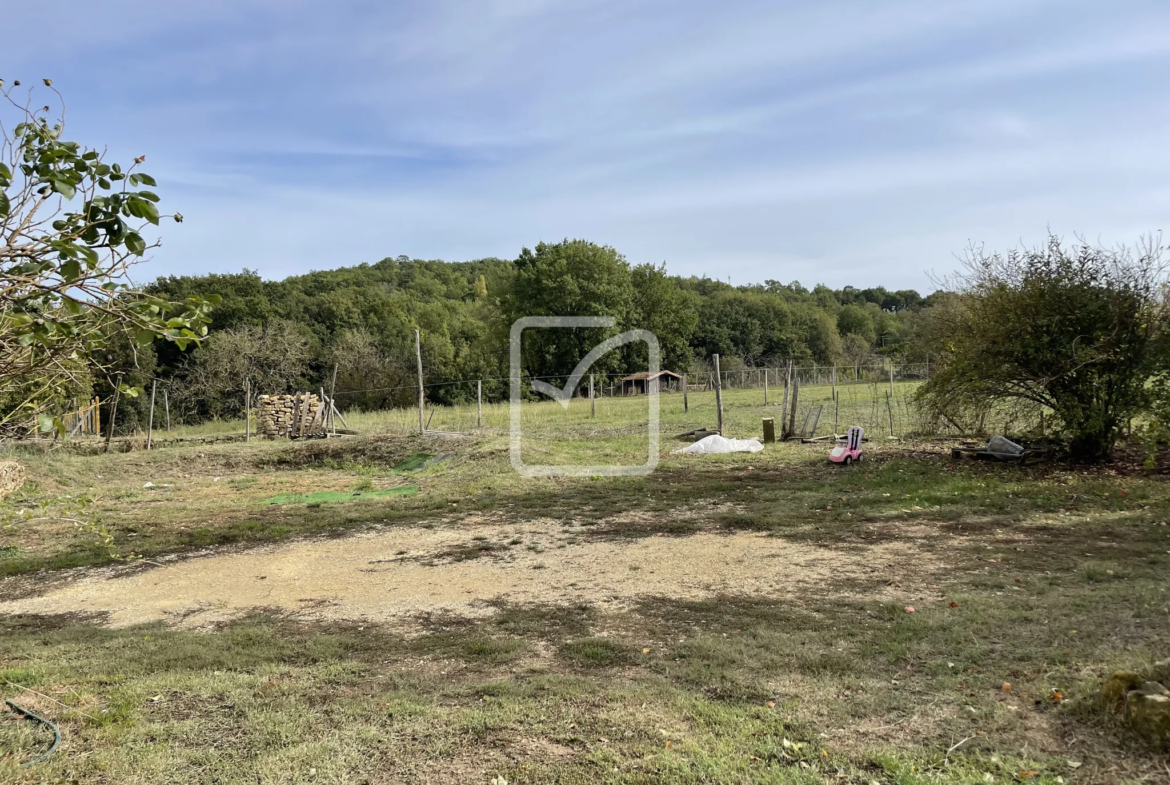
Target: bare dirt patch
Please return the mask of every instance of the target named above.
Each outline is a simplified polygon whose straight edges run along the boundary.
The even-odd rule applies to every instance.
[[[471,617],[491,615],[497,602],[589,604],[617,610],[644,596],[702,599],[724,594],[746,594],[775,599],[853,595],[912,598],[930,593],[932,578],[944,569],[937,556],[914,542],[886,542],[863,548],[838,549],[797,543],[755,532],[720,534],[702,532],[684,537],[653,536],[627,541],[578,541],[544,520],[521,524],[400,528],[339,539],[305,541],[243,552],[211,555],[129,574],[111,570],[96,571],[44,594],[0,603],[0,613],[105,613],[114,627],[164,619],[194,627],[236,617],[258,608],[276,608],[314,618],[390,621],[438,611]],[[482,553],[485,558],[444,558],[445,553]]]

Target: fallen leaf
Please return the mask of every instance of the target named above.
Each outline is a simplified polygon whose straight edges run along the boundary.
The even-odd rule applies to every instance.
[[[1010,683],[1004,682],[1002,686],[1002,691],[1005,693],[1010,693],[1012,688]]]
[[[649,654],[651,651],[651,649],[649,648],[644,648],[643,651],[644,654]]]
[[[765,705],[769,708],[774,708],[775,706],[775,702],[773,701],[768,701]]]
[[[1039,770],[1026,770],[1018,772],[1018,776],[1022,779],[1030,779],[1035,777],[1039,774]]]
[[[953,608],[957,608],[958,606],[957,602],[951,602],[949,603],[949,607]]]

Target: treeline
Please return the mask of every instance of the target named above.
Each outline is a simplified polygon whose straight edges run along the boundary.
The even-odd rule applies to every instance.
[[[712,353],[720,353],[726,368],[772,362],[865,364],[885,354],[914,361],[924,359],[918,335],[924,314],[944,293],[924,297],[912,290],[806,288],[797,282],[736,286],[708,278],[671,276],[662,265],[632,265],[613,248],[576,240],[524,249],[514,262],[492,258],[466,262],[389,258],[373,263],[266,281],[255,272],[163,277],[149,287],[151,293],[172,301],[219,294],[209,337],[200,347],[183,352],[165,342],[120,359],[125,382],[142,385],[150,378],[168,379],[173,416],[188,421],[239,415],[243,405],[242,388],[246,378],[258,393],[329,387],[336,368],[340,404],[367,409],[409,404],[416,396],[414,330],[420,328],[429,399],[443,404],[474,396],[474,384],[439,385],[449,381],[484,379],[485,395],[498,399],[506,394],[509,326],[517,317],[535,315],[611,315],[617,322],[612,330],[550,330],[525,336],[524,373],[545,376],[568,374],[590,348],[609,334],[631,328],[649,329],[660,338],[663,367],[680,372],[703,367]],[[644,347],[633,344],[605,359],[597,371],[623,373],[645,368]],[[125,415],[132,420],[144,402],[132,400]]]

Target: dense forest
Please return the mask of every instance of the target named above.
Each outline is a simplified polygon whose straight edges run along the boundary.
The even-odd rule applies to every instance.
[[[259,392],[307,389],[330,383],[336,366],[340,404],[368,409],[408,404],[415,394],[414,328],[420,329],[429,398],[441,403],[465,399],[474,393],[474,383],[445,385],[441,382],[483,379],[485,395],[499,399],[506,389],[508,328],[514,319],[527,315],[612,315],[618,323],[612,332],[635,327],[652,330],[660,339],[664,367],[680,372],[703,368],[712,353],[720,353],[726,369],[791,359],[799,363],[867,363],[885,355],[920,361],[915,318],[941,294],[925,298],[913,290],[807,288],[798,282],[734,286],[708,278],[671,276],[662,265],[632,265],[613,248],[575,240],[524,249],[515,261],[492,258],[466,262],[389,258],[373,263],[267,281],[256,272],[163,277],[148,287],[148,292],[172,301],[215,294],[222,298],[212,314],[211,335],[200,347],[183,351],[163,340],[118,364],[128,382],[141,385],[151,377],[169,380],[174,413],[187,421],[238,415],[242,407],[241,388],[246,377]],[[586,350],[603,336],[580,332],[569,341],[564,335],[525,343],[525,374],[566,375]],[[645,367],[635,348],[607,359],[598,370],[617,374]]]

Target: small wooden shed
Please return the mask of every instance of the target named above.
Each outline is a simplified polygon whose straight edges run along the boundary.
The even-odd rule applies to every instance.
[[[662,370],[654,374],[647,372],[638,372],[625,377],[621,381],[621,392],[622,396],[646,394],[655,389],[659,392],[678,392],[681,388],[682,376],[668,370]]]

